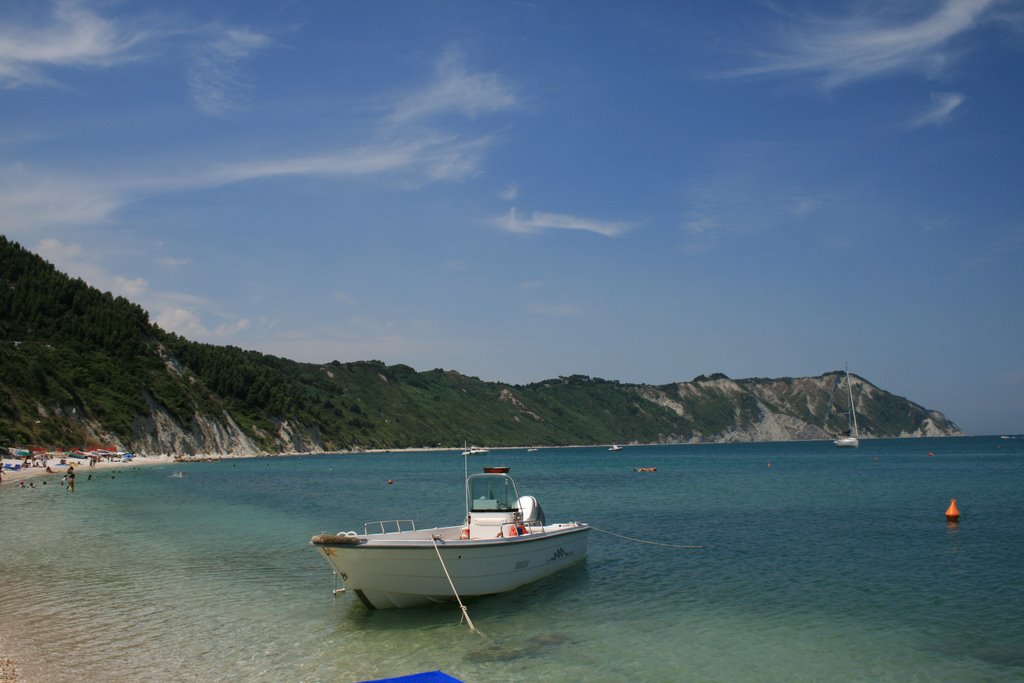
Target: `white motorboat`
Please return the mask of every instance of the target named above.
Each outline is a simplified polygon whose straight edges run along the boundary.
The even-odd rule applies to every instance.
[[[623,450],[623,446],[619,445],[613,445],[607,449],[610,451],[619,451]]]
[[[491,451],[485,448],[477,446],[470,447],[464,443],[464,448],[461,454],[464,456],[477,455],[487,454]]]
[[[548,524],[538,501],[532,496],[520,496],[512,478],[505,471],[470,475],[466,480],[467,515],[463,524],[417,530],[412,519],[365,523],[362,535],[353,531],[313,536],[311,543],[322,553],[340,577],[368,608],[375,609],[408,607],[463,598],[502,593],[536,581],[586,559],[588,524],[577,522]]]
[[[842,448],[855,448],[859,447],[859,434],[856,419],[856,413],[852,393],[852,388],[847,366],[846,371],[846,383],[848,391],[849,416],[850,422],[849,429],[840,437],[834,440],[834,446]]]

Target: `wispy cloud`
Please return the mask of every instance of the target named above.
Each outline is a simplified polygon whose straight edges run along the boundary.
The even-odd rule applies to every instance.
[[[455,112],[472,118],[479,114],[508,110],[519,105],[515,91],[495,73],[470,71],[461,52],[453,47],[444,52],[437,62],[435,80],[424,88],[400,100],[394,108],[391,119],[395,123],[402,123],[442,113]]]
[[[96,223],[105,219],[125,201],[113,187],[87,179],[53,174],[37,174],[21,165],[0,168],[0,214],[3,218],[3,230],[9,234],[31,233],[38,230],[60,225]]]
[[[911,127],[920,127],[928,125],[942,125],[950,121],[953,113],[964,101],[965,97],[960,93],[931,92],[932,105],[928,110],[911,122]]]
[[[431,180],[453,180],[465,177],[477,169],[482,152],[492,143],[490,138],[484,137],[468,140],[461,140],[454,136],[431,136],[415,139],[339,150],[331,154],[224,164],[193,180],[207,184],[225,184],[261,178],[302,175],[356,176],[403,171],[418,171]]]
[[[812,213],[820,207],[821,203],[819,200],[804,197],[793,200],[793,201],[790,205],[789,210],[793,215],[802,216]]]
[[[508,213],[496,220],[497,225],[504,230],[515,233],[538,233],[550,229],[577,230],[588,231],[608,237],[614,237],[622,234],[632,228],[634,224],[622,222],[613,222],[601,221],[564,214],[534,212],[527,217],[520,217],[515,208],[511,208]]]
[[[839,18],[811,18],[793,28],[780,40],[780,44],[762,54],[759,64],[735,70],[726,75],[735,77],[795,73],[819,74],[828,88],[891,73],[917,71],[931,75],[939,72],[949,63],[951,46],[954,39],[978,26],[999,0],[946,0],[929,15],[907,19],[902,16],[895,18],[887,4],[879,5],[886,11],[874,15],[861,14]]]
[[[486,136],[463,141],[456,136],[431,136],[385,144],[342,149],[326,154],[269,159],[201,165],[187,172],[154,175],[126,170],[119,175],[99,176],[56,175],[19,165],[0,167],[0,214],[4,218],[3,228],[9,234],[32,233],[58,226],[94,224],[106,221],[127,202],[168,192],[221,186],[277,177],[298,176],[367,176],[387,174],[408,174],[415,183],[457,181],[476,173],[487,148],[494,142]]]
[[[188,78],[193,103],[202,112],[212,115],[223,115],[236,108],[246,96],[252,85],[242,66],[254,53],[272,43],[267,36],[247,30],[229,28],[218,32],[213,38],[194,48]]]
[[[500,191],[499,197],[506,201],[514,201],[519,195],[520,190],[518,186],[514,184],[507,186]]]
[[[710,250],[717,246],[719,242],[720,223],[717,219],[706,216],[698,216],[685,221],[683,225],[684,241],[682,248],[683,253],[690,255],[700,254]]]
[[[135,50],[148,36],[147,32],[97,15],[75,0],[63,0],[54,4],[52,13],[42,25],[30,25],[6,23],[0,27],[0,87],[11,88],[35,85],[53,85],[57,82],[46,71],[53,67],[105,67],[137,59]]]

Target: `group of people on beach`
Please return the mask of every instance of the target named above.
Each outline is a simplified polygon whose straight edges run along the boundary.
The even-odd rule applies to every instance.
[[[75,478],[74,465],[68,467],[68,470],[61,480],[62,487],[66,489],[69,492],[74,492],[75,488]],[[19,488],[27,488],[34,489],[35,487],[33,481],[26,482],[23,480],[19,482]],[[47,483],[44,479],[43,484]],[[0,478],[0,482],[2,482],[2,478]],[[91,475],[89,477],[91,480]]]

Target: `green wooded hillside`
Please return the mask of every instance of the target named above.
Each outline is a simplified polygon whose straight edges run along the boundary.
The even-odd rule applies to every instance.
[[[0,444],[72,448],[94,443],[116,443],[127,449],[198,452],[250,449],[262,452],[460,446],[465,442],[497,446],[648,442],[757,438],[766,425],[784,415],[788,438],[823,438],[842,430],[846,419],[837,403],[838,372],[816,378],[732,381],[720,374],[657,387],[633,385],[582,376],[570,376],[522,386],[487,382],[449,370],[417,371],[405,365],[388,366],[378,361],[302,363],[232,347],[196,343],[159,329],[139,306],[64,275],[37,256],[0,235]],[[888,436],[960,432],[943,417],[858,379],[858,411],[867,435]]]

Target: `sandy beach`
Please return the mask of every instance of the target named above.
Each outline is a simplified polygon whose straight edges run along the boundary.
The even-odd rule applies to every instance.
[[[175,459],[167,454],[159,456],[135,456],[128,460],[119,459],[90,461],[80,459],[51,457],[44,459],[36,459],[40,466],[25,465],[22,459],[4,458],[0,486],[20,487],[19,482],[43,477],[62,478],[71,466],[75,469],[76,479],[101,470],[122,469],[138,466],[173,463]],[[19,465],[19,469],[12,468]]]

